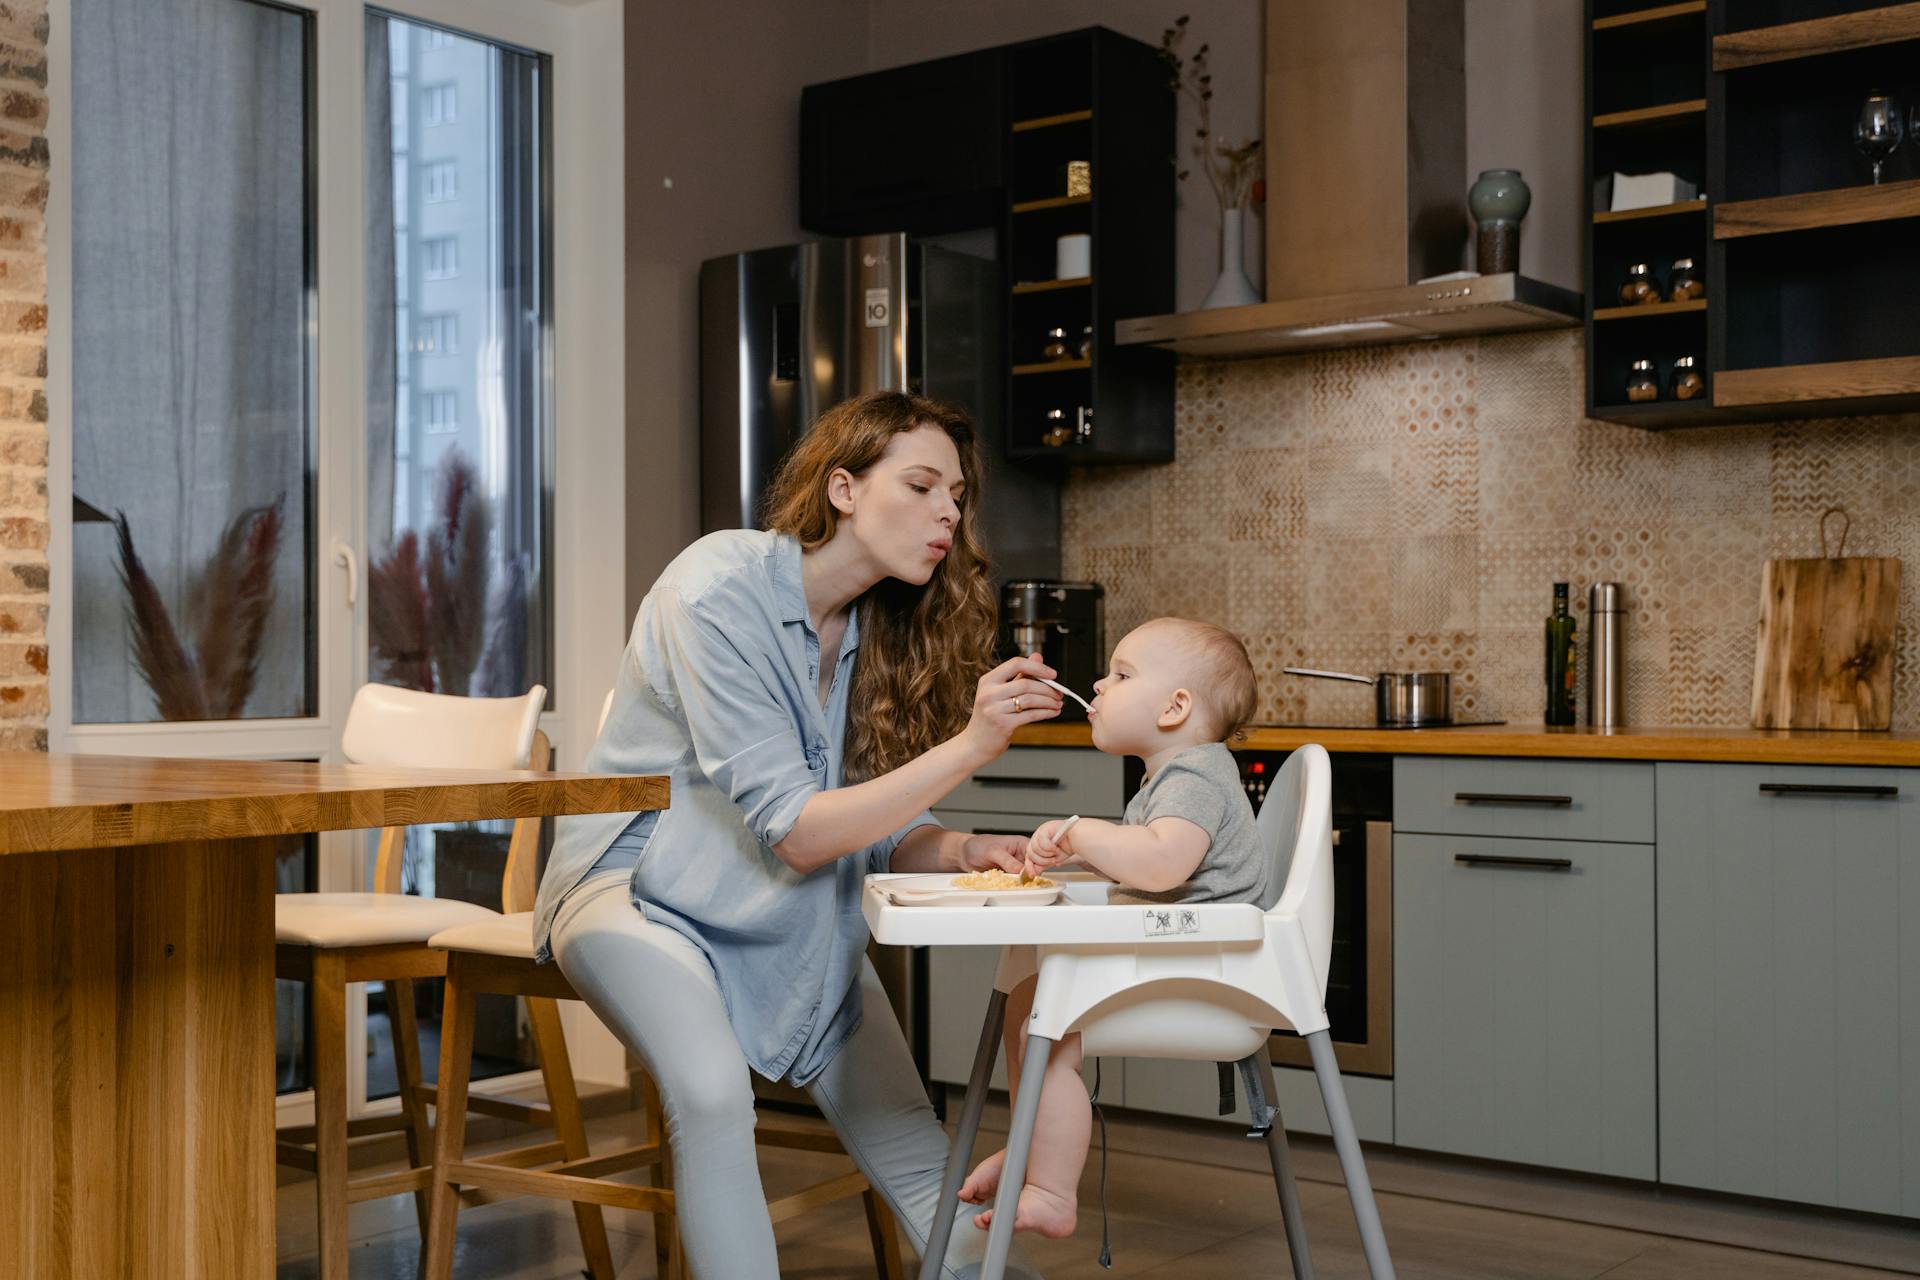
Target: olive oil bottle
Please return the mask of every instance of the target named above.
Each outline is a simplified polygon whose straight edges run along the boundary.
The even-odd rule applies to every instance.
[[[1553,611],[1546,621],[1545,671],[1546,693],[1545,723],[1550,726],[1571,726],[1575,724],[1575,650],[1574,641],[1576,622],[1569,614],[1569,583],[1554,583]]]

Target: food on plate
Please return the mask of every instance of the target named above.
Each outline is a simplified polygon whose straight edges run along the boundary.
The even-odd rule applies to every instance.
[[[1054,881],[1038,876],[1024,880],[1019,875],[997,868],[963,874],[954,878],[952,885],[954,889],[981,891],[1000,891],[1022,889],[1044,889],[1057,887]]]

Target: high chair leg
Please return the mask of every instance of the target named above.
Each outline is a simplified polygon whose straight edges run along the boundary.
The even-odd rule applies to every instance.
[[[1281,1206],[1287,1243],[1295,1280],[1315,1280],[1299,1194],[1286,1137],[1284,1121],[1276,1099],[1268,1095],[1265,1103],[1271,1108],[1270,1125],[1265,1138]],[[1255,1055],[1259,1080],[1265,1092],[1271,1096],[1273,1071],[1268,1050],[1263,1046]]]
[[[1372,1280],[1396,1280],[1374,1196],[1347,1103],[1329,1032],[1322,1030],[1306,1037],[1361,1239]]]
[[[922,1259],[919,1280],[939,1280],[959,1204],[957,1197],[975,1143],[992,1071],[1002,1037],[1007,993],[995,989],[991,995],[956,1132],[942,1180],[941,1193]]]
[[[1047,1038],[1029,1034],[1026,1041],[1020,1088],[1015,1103],[1002,1176],[996,1196],[980,1280],[1003,1280],[1019,1201],[1023,1188],[1044,1077],[1054,1042]]]

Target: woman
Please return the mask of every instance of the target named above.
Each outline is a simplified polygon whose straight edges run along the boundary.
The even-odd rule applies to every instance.
[[[1036,659],[1012,659],[988,672],[994,628],[993,590],[973,522],[982,470],[971,423],[958,409],[899,392],[868,394],[826,412],[787,457],[769,488],[765,531],[731,530],[699,539],[667,568],[643,602],[623,661],[611,714],[586,763],[591,770],[671,775],[671,808],[659,814],[563,818],[536,905],[535,941],[595,1011],[641,1058],[662,1092],[683,1244],[695,1275],[736,1280],[777,1276],[776,1252],[756,1166],[749,1070],[805,1088],[922,1249],[931,1225],[948,1146],[921,1088],[902,1034],[864,956],[863,877],[870,872],[1020,868],[1023,840],[945,832],[925,810],[1005,749],[1015,728],[1057,715],[1061,698],[1036,678],[1055,674]],[[979,1256],[981,1232],[957,1231],[946,1266]]]

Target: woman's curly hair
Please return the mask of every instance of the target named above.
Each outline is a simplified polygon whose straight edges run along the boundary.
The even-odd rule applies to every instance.
[[[825,412],[785,457],[768,488],[763,507],[765,528],[794,537],[807,550],[831,540],[840,515],[828,499],[828,479],[837,468],[861,476],[878,461],[894,436],[929,424],[945,432],[958,451],[965,491],[950,550],[923,587],[885,578],[856,602],[861,639],[850,696],[855,713],[847,729],[845,773],[849,781],[866,780],[896,768],[962,729],[970,716],[976,681],[993,660],[996,609],[989,562],[975,525],[983,476],[979,446],[972,420],[957,406],[901,392],[884,390],[855,397]]]

